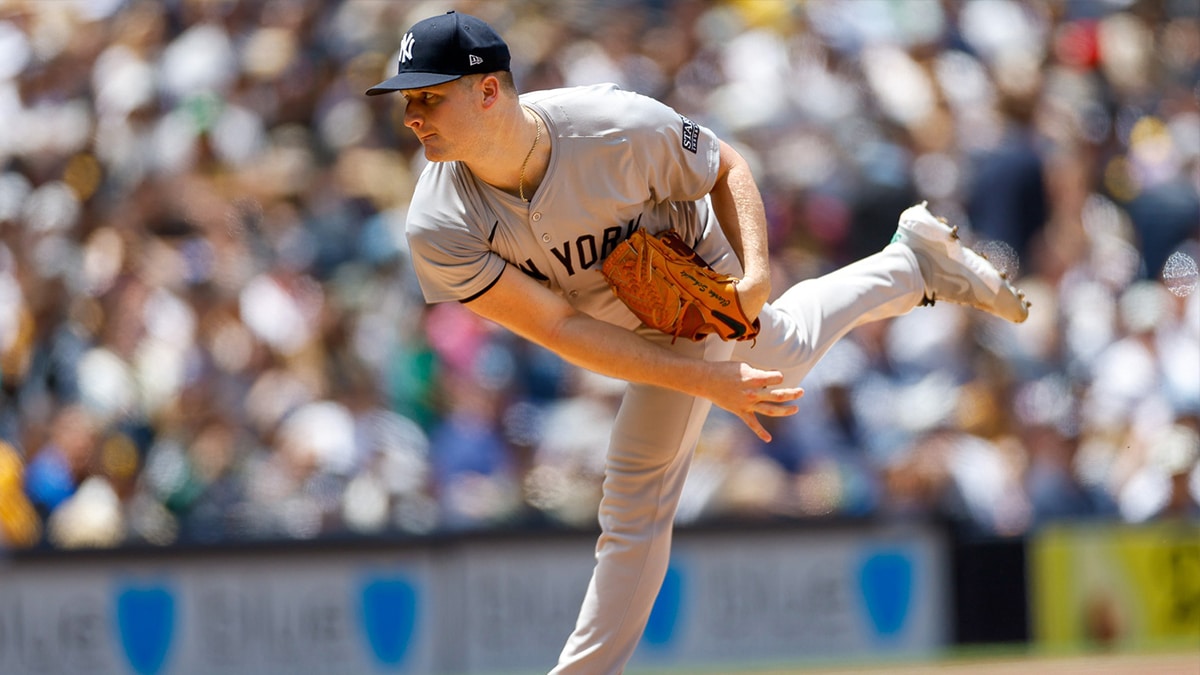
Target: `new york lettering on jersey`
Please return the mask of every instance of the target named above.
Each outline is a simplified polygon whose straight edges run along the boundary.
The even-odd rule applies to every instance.
[[[580,270],[586,270],[591,268],[610,254],[620,242],[627,238],[640,227],[641,215],[635,220],[630,220],[624,227],[616,226],[604,228],[598,244],[596,235],[588,233],[579,236],[573,242],[568,240],[560,247],[551,247],[550,251],[562,265],[568,276],[573,276]]]

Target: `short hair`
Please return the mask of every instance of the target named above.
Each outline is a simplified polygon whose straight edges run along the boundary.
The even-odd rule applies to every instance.
[[[459,82],[474,84],[473,83],[480,80],[485,77],[490,76],[496,77],[500,84],[501,88],[510,94],[514,95],[518,94],[514,79],[511,71],[502,70],[488,73],[474,74],[468,75],[458,79]]]

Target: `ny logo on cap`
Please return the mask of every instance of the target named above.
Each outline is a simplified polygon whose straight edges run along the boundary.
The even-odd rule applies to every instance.
[[[412,32],[404,34],[400,50],[400,62],[402,63],[412,59],[412,48],[415,41]]]

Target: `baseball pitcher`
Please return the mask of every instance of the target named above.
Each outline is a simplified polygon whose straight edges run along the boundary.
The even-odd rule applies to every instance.
[[[398,74],[367,91],[369,95],[398,92],[405,102],[404,124],[418,137],[429,163],[418,180],[408,213],[407,233],[419,283],[428,302],[458,302],[581,367],[629,382],[607,451],[595,569],[574,629],[552,674],[584,675],[619,674],[636,648],[668,565],[673,519],[701,428],[712,403],[734,413],[765,441],[771,440],[758,417],[794,414],[802,379],[834,343],[857,325],[902,314],[937,300],[965,304],[1018,323],[1028,316],[1028,303],[992,265],[959,243],[956,231],[918,204],[901,213],[895,239],[878,253],[822,277],[801,282],[770,303],[765,210],[745,159],[712,132],[656,100],[607,84],[518,94],[511,79],[509,47],[489,25],[469,15],[452,12],[419,21],[402,39]]]

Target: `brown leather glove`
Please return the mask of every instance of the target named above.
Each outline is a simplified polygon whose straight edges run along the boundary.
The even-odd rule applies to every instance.
[[[616,296],[645,324],[677,338],[681,336],[697,341],[713,333],[725,340],[751,340],[760,332],[759,320],[750,321],[741,307],[736,290],[737,278],[715,272],[673,229],[654,236],[639,228],[604,260],[602,272]]]

